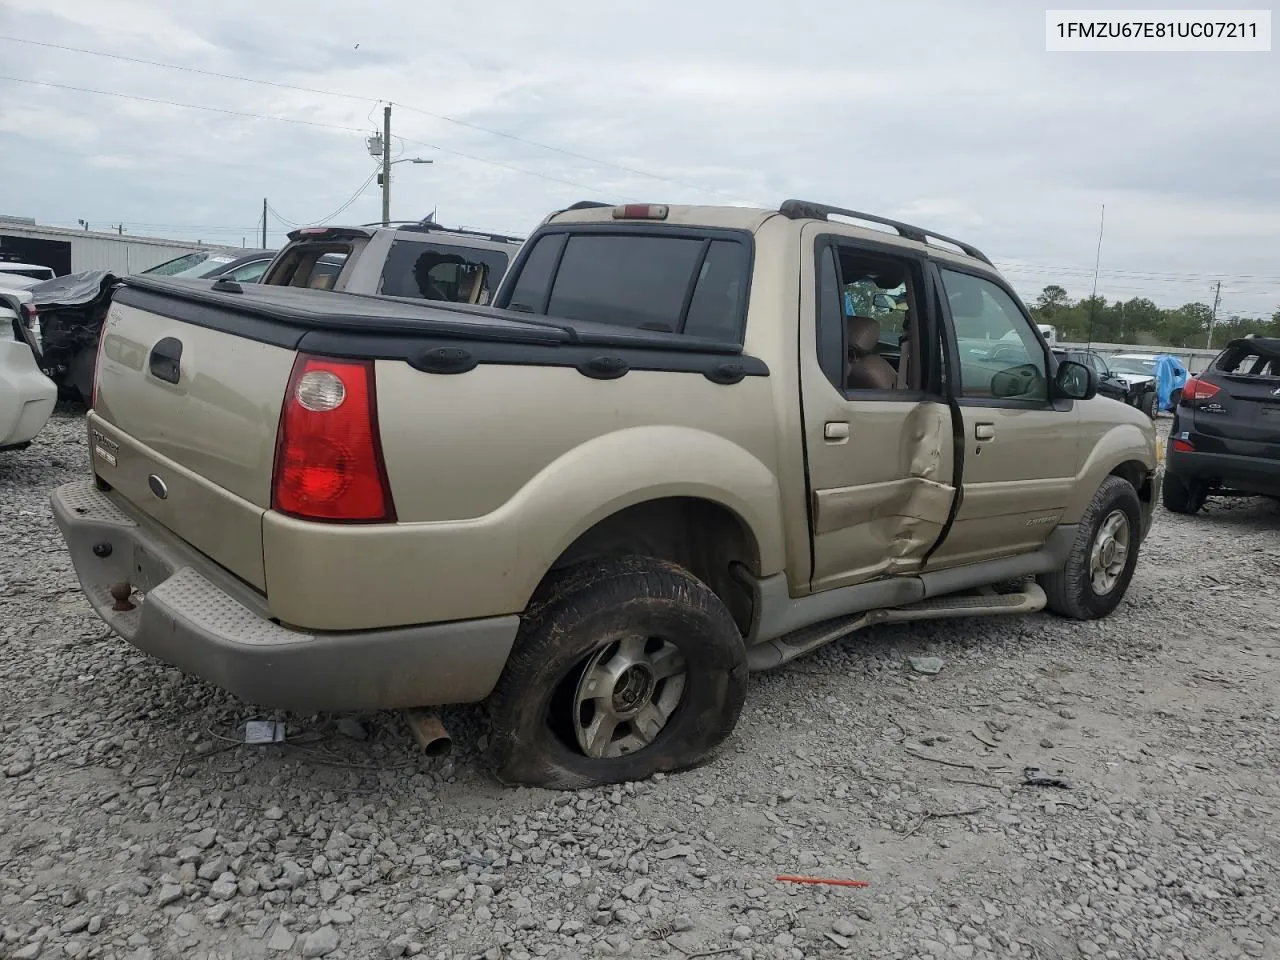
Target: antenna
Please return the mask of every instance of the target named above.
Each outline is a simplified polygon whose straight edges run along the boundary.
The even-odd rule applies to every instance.
[[[1095,263],[1095,269],[1090,304],[1088,331],[1088,346],[1091,350],[1093,336],[1097,286],[1100,269],[1100,257],[1105,221],[1105,202],[1101,207],[1101,212],[1099,233]]]

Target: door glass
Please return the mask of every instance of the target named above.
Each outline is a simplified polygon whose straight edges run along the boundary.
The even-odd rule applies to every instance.
[[[941,273],[952,316],[959,355],[963,395],[970,397],[1039,401],[1048,400],[1048,385],[1045,354],[1029,320],[1023,315],[1011,297],[995,283],[980,277],[944,269]]]
[[[232,271],[232,275],[235,280],[241,282],[257,282],[261,277],[271,262],[270,260],[262,260],[247,264],[242,266]]]

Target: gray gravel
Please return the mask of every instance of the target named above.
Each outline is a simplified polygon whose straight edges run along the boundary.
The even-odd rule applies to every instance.
[[[623,787],[564,794],[496,786],[477,759],[485,728],[479,709],[447,712],[458,749],[447,761],[422,757],[397,715],[303,716],[263,712],[143,656],[107,633],[80,596],[45,501],[49,488],[86,470],[81,418],[61,409],[32,449],[0,457],[0,958],[488,958],[721,955],[748,958],[1180,958],[1280,956],[1277,887],[1280,737],[1280,508],[1262,501],[1215,504],[1194,520],[1161,513],[1125,606],[1107,622],[1076,625],[1046,616],[886,627],[827,648],[779,673],[754,677],[740,728],[718,760],[696,771]],[[287,719],[288,742],[249,748],[233,742],[247,719]],[[866,890],[778,883],[779,872],[868,880]],[[1072,789],[1021,786],[1025,766],[1066,779]]]

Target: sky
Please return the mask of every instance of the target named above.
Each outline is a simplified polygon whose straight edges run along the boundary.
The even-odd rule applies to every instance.
[[[482,5],[403,0],[179,3],[174,0],[0,0],[0,144],[0,213],[56,225],[124,226],[131,233],[255,246],[264,196],[270,200],[268,243],[277,247],[295,223],[375,221],[382,206],[365,140],[381,123],[382,104],[392,102],[394,155],[434,161],[393,167],[392,218],[417,219],[435,210],[442,223],[526,235],[548,213],[580,199],[773,206],[793,196],[888,215],[966,240],[989,253],[1028,302],[1049,282],[1089,295],[1104,203],[1099,292],[1112,300],[1146,296],[1165,307],[1212,299],[1222,280],[1222,314],[1269,315],[1280,307],[1280,53],[1047,53],[1043,6],[1014,0],[765,3],[761,0],[646,0],[645,4],[584,0],[487,0]]]

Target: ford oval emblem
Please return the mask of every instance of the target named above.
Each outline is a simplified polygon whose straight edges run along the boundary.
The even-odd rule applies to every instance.
[[[147,479],[148,486],[152,493],[159,499],[167,499],[168,493],[167,486],[162,478],[155,474],[151,474]]]

